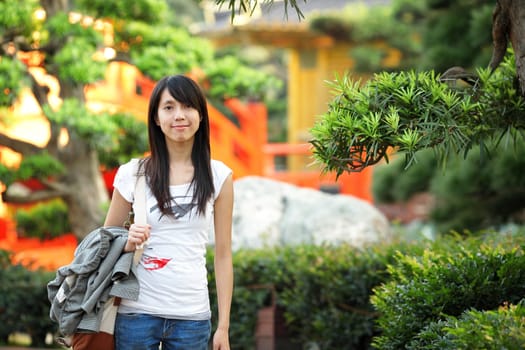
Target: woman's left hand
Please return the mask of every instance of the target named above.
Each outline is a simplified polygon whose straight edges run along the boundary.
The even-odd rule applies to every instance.
[[[213,339],[213,350],[230,350],[229,338],[228,334],[228,330],[223,330],[225,329],[218,328],[215,332]]]

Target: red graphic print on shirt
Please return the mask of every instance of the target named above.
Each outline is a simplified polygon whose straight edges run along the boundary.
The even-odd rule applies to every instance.
[[[158,270],[164,268],[165,266],[172,259],[155,257],[144,256],[142,260],[145,269],[150,271],[154,270]]]

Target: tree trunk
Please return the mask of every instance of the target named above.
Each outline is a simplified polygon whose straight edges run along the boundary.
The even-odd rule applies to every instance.
[[[495,69],[503,59],[509,40],[513,48],[515,57],[517,76],[520,85],[521,95],[525,97],[525,0],[498,0],[493,15],[493,25],[492,32],[494,49],[490,65],[491,69]]]
[[[69,220],[74,234],[80,240],[97,227],[102,225],[105,217],[105,209],[103,205],[108,202],[108,195],[99,167],[98,157],[96,151],[91,150],[84,152],[80,152],[66,160],[62,160],[67,165],[68,173],[64,180],[64,184],[70,189],[69,194],[63,198],[68,207]]]
[[[67,13],[69,8],[70,8],[69,4],[69,0],[40,0],[40,3],[46,12],[49,17],[54,16],[56,13],[61,12],[65,12]]]
[[[509,4],[510,23],[511,23],[510,33],[509,37],[513,47],[515,56],[517,75],[520,83],[521,95],[525,97],[525,0],[507,0]]]

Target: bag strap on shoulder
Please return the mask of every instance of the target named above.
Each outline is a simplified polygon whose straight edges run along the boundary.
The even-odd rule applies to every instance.
[[[147,224],[146,209],[146,186],[145,175],[142,173],[138,175],[138,176],[135,188],[135,205],[134,222],[140,224]],[[144,243],[136,248],[134,255],[134,264],[137,265],[140,260],[144,250]]]

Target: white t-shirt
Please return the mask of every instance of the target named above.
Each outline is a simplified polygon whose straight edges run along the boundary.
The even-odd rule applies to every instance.
[[[211,165],[215,191],[207,206],[206,215],[197,214],[197,204],[192,202],[193,189],[189,183],[170,187],[174,217],[161,216],[156,199],[147,187],[146,192],[147,221],[151,226],[151,234],[137,269],[138,278],[140,285],[139,299],[135,301],[123,299],[119,308],[120,313],[143,313],[176,319],[205,320],[211,317],[207,280],[206,257],[206,246],[213,226],[213,206],[225,180],[233,171],[220,161],[212,160]],[[138,159],[134,159],[120,167],[115,177],[114,186],[127,201],[133,202]]]

